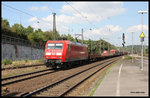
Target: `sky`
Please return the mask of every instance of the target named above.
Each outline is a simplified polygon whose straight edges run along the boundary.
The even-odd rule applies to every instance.
[[[149,40],[149,30],[148,25],[149,17],[148,2],[144,1],[125,2],[119,1],[108,1],[110,2],[98,1],[93,2],[91,1],[78,1],[73,2],[69,1],[65,2],[66,1],[56,2],[47,2],[49,1],[41,2],[43,1],[35,2],[20,1],[16,2],[5,1],[1,2],[1,17],[8,20],[11,26],[16,23],[21,24],[26,28],[26,27],[30,26],[32,27],[36,30],[40,28],[42,31],[46,31],[53,30],[53,13],[56,13],[56,28],[60,35],[63,34],[71,34],[74,38],[76,33],[77,34],[81,34],[81,30],[83,27],[83,35],[85,40],[91,39],[97,41],[95,40],[103,39],[116,46],[122,46],[122,35],[124,32],[125,36],[125,46],[130,45],[132,45],[132,31],[133,33],[133,44],[136,45],[141,45],[140,39],[140,35],[142,31],[142,14],[139,14],[138,11],[147,11],[147,13],[143,15],[143,33],[144,33],[146,37],[144,39],[144,45],[149,45],[148,38]]]

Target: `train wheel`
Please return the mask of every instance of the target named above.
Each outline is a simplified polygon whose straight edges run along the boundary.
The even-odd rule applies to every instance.
[[[65,70],[66,68],[67,70],[67,63],[63,63],[61,66],[61,69]]]
[[[67,65],[67,68],[71,68],[72,63],[70,61]]]
[[[50,67],[50,63],[46,62],[48,63],[45,63],[46,68],[47,67]]]
[[[53,62],[51,66],[52,68],[52,69],[56,70],[57,69],[57,65],[54,63]]]

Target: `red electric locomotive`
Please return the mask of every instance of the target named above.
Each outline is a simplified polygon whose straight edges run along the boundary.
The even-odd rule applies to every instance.
[[[111,55],[115,55],[116,54],[116,50],[115,49],[111,49],[110,52]]]
[[[88,49],[87,45],[86,45],[79,43],[76,42],[76,43],[66,40],[62,40],[60,41],[47,41],[46,45],[45,46],[45,57],[46,61],[45,59],[46,66],[49,66],[53,68],[57,68],[59,67],[63,68],[64,67],[69,67],[67,66],[71,63],[77,62],[75,61],[80,61],[87,60],[88,58]]]
[[[108,51],[104,50],[102,54],[102,56],[109,56],[109,55]]]
[[[110,52],[110,54],[116,56],[121,55],[119,51],[114,49],[111,49]]]

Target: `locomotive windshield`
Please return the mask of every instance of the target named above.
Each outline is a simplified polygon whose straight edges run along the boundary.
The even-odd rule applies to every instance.
[[[62,49],[63,45],[64,44],[58,43],[60,44],[56,43],[56,45],[55,49]]]
[[[63,48],[63,44],[61,43],[48,43],[47,48],[48,49],[62,49]]]
[[[47,48],[48,49],[54,49],[55,48],[55,44],[53,43],[48,43]]]

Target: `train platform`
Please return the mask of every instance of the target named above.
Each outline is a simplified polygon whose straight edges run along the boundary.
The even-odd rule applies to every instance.
[[[132,59],[126,59],[122,58],[119,62],[110,68],[108,74],[106,74],[102,81],[101,80],[100,84],[95,91],[92,96],[149,96],[149,76],[148,78],[149,72],[148,60],[144,60],[143,71],[140,69],[141,63],[138,59],[134,59],[132,64]]]

